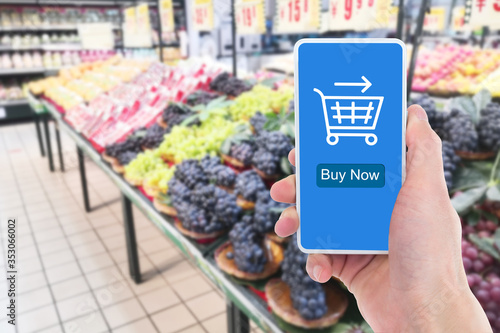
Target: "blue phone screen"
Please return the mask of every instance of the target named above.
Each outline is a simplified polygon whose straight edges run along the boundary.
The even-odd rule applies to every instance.
[[[295,74],[298,163],[298,206],[300,221],[299,244],[303,250],[311,252],[375,252],[388,250],[389,226],[393,208],[403,180],[404,154],[405,149],[404,134],[406,105],[405,100],[406,61],[404,45],[391,39],[354,41],[323,39],[319,40],[304,40],[297,45],[295,51],[296,70]]]

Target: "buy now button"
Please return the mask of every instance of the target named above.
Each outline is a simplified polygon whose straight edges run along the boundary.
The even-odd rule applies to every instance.
[[[320,164],[317,166],[316,181],[318,187],[327,188],[382,188],[385,184],[385,167],[381,164]]]

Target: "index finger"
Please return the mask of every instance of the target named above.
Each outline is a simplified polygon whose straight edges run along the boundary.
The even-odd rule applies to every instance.
[[[295,158],[295,148],[293,148],[289,153],[288,157],[289,161],[294,167],[296,166],[295,163],[296,165]]]

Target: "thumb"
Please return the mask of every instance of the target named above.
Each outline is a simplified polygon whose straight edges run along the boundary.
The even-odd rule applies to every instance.
[[[432,185],[433,188],[439,188],[447,192],[443,169],[441,140],[431,127],[425,110],[420,105],[413,105],[408,108],[408,119],[406,135],[406,143],[408,148],[407,155],[406,181],[415,185],[425,186]]]

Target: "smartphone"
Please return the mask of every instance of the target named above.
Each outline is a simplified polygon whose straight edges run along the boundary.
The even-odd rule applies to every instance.
[[[404,43],[397,39],[302,39],[294,46],[295,76],[296,166],[297,206],[300,222],[298,241],[300,249],[307,253],[376,254],[388,253],[389,226],[395,202],[405,177],[406,146],[405,141],[406,115],[406,51]]]

